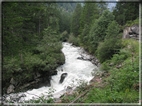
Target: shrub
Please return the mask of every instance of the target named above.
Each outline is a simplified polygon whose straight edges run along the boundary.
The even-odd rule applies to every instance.
[[[138,25],[139,23],[139,18],[136,19],[132,21],[132,20],[126,22],[126,23],[123,27],[123,28],[134,25]]]
[[[72,32],[69,36],[69,38],[68,42],[72,43],[77,46],[79,45],[79,42],[78,38],[73,35],[73,34]]]
[[[100,62],[104,62],[106,60],[111,58],[113,54],[118,53],[120,48],[121,48],[121,42],[118,35],[119,35],[119,25],[115,22],[117,21],[111,21],[113,22],[109,23],[108,28],[107,26],[106,34],[104,42],[99,44],[98,47],[97,51],[97,55],[100,61]]]
[[[101,63],[102,63],[106,60],[110,59],[113,55],[113,54],[118,53],[118,52],[121,47],[121,46],[120,40],[117,40],[117,41],[114,39],[109,39],[104,42],[99,44],[97,51],[97,56]]]
[[[69,38],[68,32],[65,30],[65,31],[61,33],[61,39],[60,37],[61,41],[66,42]]]

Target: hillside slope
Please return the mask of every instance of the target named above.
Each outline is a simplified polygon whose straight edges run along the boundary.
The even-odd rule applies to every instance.
[[[74,93],[67,95],[69,94],[67,94],[61,98],[64,103],[109,103],[138,103],[139,101],[139,76],[139,45],[138,41],[132,39],[128,39],[126,40],[122,40],[122,43],[123,47],[118,54],[114,54],[112,58],[109,60],[107,60],[101,65],[100,70],[103,72],[99,74],[94,76],[94,78],[91,82],[90,85],[86,86],[86,84],[83,84],[74,91]]]

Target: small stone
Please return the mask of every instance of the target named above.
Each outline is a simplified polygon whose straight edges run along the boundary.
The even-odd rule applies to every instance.
[[[113,66],[113,63],[110,63],[109,66]]]
[[[120,65],[117,65],[116,68],[118,68],[118,69],[122,67],[121,63]]]
[[[59,98],[55,98],[54,101],[54,103],[62,103],[62,100]]]

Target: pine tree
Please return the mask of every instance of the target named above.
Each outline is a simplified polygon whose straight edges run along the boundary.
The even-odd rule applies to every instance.
[[[2,7],[2,18],[3,26],[2,30],[3,42],[3,75],[3,86],[5,91],[6,89],[10,84],[9,82],[11,78],[14,78],[20,84],[17,86],[21,86],[26,83],[34,80],[34,75],[35,75],[37,71],[42,77],[43,78],[49,80],[51,75],[53,75],[54,71],[58,66],[63,64],[64,62],[64,56],[61,51],[62,45],[60,41],[59,30],[59,19],[60,13],[56,7],[57,6],[53,3],[34,3],[8,2],[3,2]],[[14,89],[16,89],[16,90],[20,87]]]
[[[118,2],[120,3],[117,3],[115,8],[113,12],[113,13],[115,17],[115,20],[119,23],[117,24],[124,25],[125,25],[127,21],[134,20],[139,17],[139,3],[135,2],[137,3],[132,2],[134,3]]]
[[[79,34],[80,23],[81,9],[81,7],[82,9],[81,4],[77,4],[77,5],[73,14],[71,25],[71,32],[74,33],[75,36],[78,36]]]
[[[113,55],[114,54],[118,52],[121,46],[119,34],[120,29],[118,23],[116,21],[112,21],[108,26],[106,30],[106,34],[104,42],[103,42],[98,45],[97,52],[97,57],[99,58],[100,62],[104,62],[105,60],[110,59]]]
[[[89,26],[91,26],[92,23],[95,18],[96,20],[99,16],[98,6],[97,3],[91,3],[85,2],[84,6],[81,13],[80,22],[80,30],[79,28],[80,34],[82,32],[85,25],[85,24]]]
[[[120,28],[119,24],[115,21],[112,21],[108,26],[106,32],[106,33],[105,39],[107,39],[105,40],[113,38],[116,39],[118,34],[119,34]]]
[[[114,20],[114,17],[110,11],[106,10],[105,10],[100,18],[97,20],[96,21],[91,28],[90,32],[89,33],[89,41],[90,45],[89,43],[90,47],[90,49],[92,52],[96,52],[94,51],[96,50],[99,43],[99,42],[103,41],[106,35],[106,31],[109,24],[110,22]]]

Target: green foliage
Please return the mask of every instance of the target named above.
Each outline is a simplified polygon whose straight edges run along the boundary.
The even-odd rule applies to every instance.
[[[117,3],[115,8],[113,12],[114,16],[115,16],[115,20],[117,21],[119,25],[123,25],[122,26],[126,24],[127,21],[131,21],[134,20],[139,17],[139,10],[138,6],[139,8],[139,3],[126,3],[122,2],[124,3],[120,2],[118,3]]]
[[[36,66],[39,68],[41,68],[37,66],[40,66],[43,64],[43,63],[40,58],[35,55],[33,55],[30,53],[24,53],[22,57],[22,61],[20,57],[6,58],[4,59],[3,74],[3,82],[8,82],[9,82],[11,78],[14,78],[19,84],[22,83],[23,83],[33,80],[33,76],[34,76],[36,70],[34,70],[35,65]],[[4,88],[6,85],[7,87],[9,83],[5,84],[6,83],[3,83]]]
[[[63,64],[65,60],[64,56],[61,51],[62,46],[61,42],[58,42],[60,37],[57,35],[56,31],[54,31],[49,28],[47,29],[45,29],[43,38],[35,49],[34,49],[33,53],[29,52],[25,52],[16,57],[12,58],[4,58],[3,75],[3,82],[8,81],[8,83],[11,77],[12,79],[12,77],[16,80],[18,80],[20,84],[34,80],[34,76],[36,72],[40,73],[43,76],[48,75],[46,76],[51,76],[52,74],[52,70],[54,71],[58,66]]]
[[[72,14],[68,12],[63,10],[64,9],[59,9],[60,13],[61,12],[59,16],[59,31],[62,32],[66,30],[69,34],[70,31],[71,21]]]
[[[78,37],[74,36],[74,34],[72,32],[69,36],[68,42],[72,43],[77,46],[79,45],[79,41]]]
[[[92,26],[90,31],[89,32],[88,39],[87,43],[88,41],[88,45],[87,45],[89,49],[90,52],[94,54],[95,54],[96,49],[97,51],[97,47],[99,43],[99,42],[103,41],[106,35],[106,31],[109,24],[110,22],[111,24],[111,20],[112,21],[114,17],[110,11],[107,10],[106,9],[98,20],[95,20],[94,24]]]
[[[79,34],[80,23],[81,9],[82,9],[81,4],[77,4],[77,5],[74,12],[72,17],[71,28],[71,32],[76,36],[80,35]]]
[[[56,32],[57,31],[55,31],[50,28],[46,28],[48,29],[45,29],[43,33],[44,33],[43,39],[42,39],[40,44],[36,47],[36,51],[38,51],[39,55],[39,56],[44,62],[45,63],[46,63],[43,69],[41,70],[46,71],[53,70],[59,65],[63,64],[65,59],[63,54],[61,52],[62,47],[62,43],[60,41],[59,43],[60,37]]]
[[[124,26],[124,27],[128,26],[137,25],[139,24],[139,18],[137,18],[134,20],[127,21],[125,25]]]
[[[104,11],[107,10],[107,5],[108,5],[105,1],[101,1],[96,3],[98,6],[99,15],[101,16]]]
[[[127,40],[122,41],[122,48],[118,54],[114,54],[112,58],[109,61],[108,59],[101,64],[101,70],[103,70],[108,73],[109,73],[109,76],[105,78],[104,78],[103,82],[107,84],[106,85],[105,87],[97,88],[92,88],[89,92],[85,97],[81,98],[83,100],[80,102],[89,103],[129,103],[138,103],[139,101],[139,87],[135,86],[139,84],[139,62],[138,47],[139,43],[137,41],[130,39],[129,39]],[[128,46],[128,45],[134,46],[137,48],[134,50],[130,49]],[[130,55],[133,51],[134,55]],[[121,63],[121,65],[119,68],[116,66],[120,65]],[[133,58],[133,62],[132,60]]]
[[[86,25],[90,26],[92,24],[93,20],[98,18],[99,16],[99,11],[97,3],[89,3],[85,2],[85,3],[82,10],[80,18],[80,25],[79,32],[81,33],[84,28],[85,24]]]
[[[139,83],[139,70],[138,63],[139,65],[138,51],[138,47],[137,50],[133,51],[134,52],[134,56],[131,55],[131,52],[133,52],[129,50],[132,50],[127,47],[130,44],[137,46],[138,46],[138,42],[133,40],[129,40],[127,41],[123,41],[125,42],[125,46],[124,48],[120,50],[119,54],[117,54],[113,55],[113,57],[109,62],[114,64],[113,65],[111,68],[104,67],[104,70],[110,70],[108,71],[112,74],[111,75],[108,79],[108,80],[110,87],[111,91],[122,92],[123,92],[122,95],[123,97],[124,95],[123,102],[127,102],[131,101],[136,102],[134,101],[138,100],[138,92],[134,90],[139,90],[135,88],[134,85]],[[115,68],[120,64],[122,64],[121,68],[119,69]],[[108,62],[105,62],[103,65],[105,65],[105,64],[109,66]],[[133,91],[134,95],[132,93]],[[129,96],[132,95],[131,97]],[[133,58],[133,62],[132,60]],[[126,93],[128,94],[125,94]]]
[[[2,8],[3,14],[3,35],[3,54],[4,56],[17,55],[19,51],[24,50],[37,44],[37,42],[33,42],[33,38],[34,40],[35,38],[36,37],[31,35],[39,35],[38,37],[39,39],[41,35],[40,35],[44,28],[47,24],[44,23],[47,23],[42,21],[45,21],[45,14],[41,14],[45,12],[45,5],[44,5],[41,3],[23,3],[3,2]],[[42,23],[42,27],[41,25]],[[41,16],[43,17],[40,17]]]
[[[64,11],[73,12],[74,11],[77,4],[78,3],[68,2],[63,3],[65,2],[58,2],[58,4],[57,2],[58,6],[64,9]]]
[[[22,84],[24,84],[34,80],[34,77],[37,72],[43,77],[47,77],[51,76],[53,72],[58,66],[63,64],[65,60],[64,56],[61,51],[62,47],[62,43],[60,41],[60,36],[58,32],[59,30],[59,12],[54,3],[46,3],[46,5],[43,3],[23,3],[3,2],[3,5],[2,10],[4,14],[3,15],[3,26],[3,57],[4,61],[3,62],[3,82],[4,92],[9,85],[10,79],[14,77],[14,80],[18,81],[18,86],[22,86]]]
[[[103,43],[100,43],[97,49],[97,56],[99,60],[101,63],[108,59],[109,59],[113,56],[112,55],[118,52],[121,46],[121,45],[120,41],[117,41],[116,43],[115,39],[109,39]]]
[[[86,103],[130,103],[134,102],[135,103],[138,99],[138,95],[136,91],[127,89],[124,91],[122,92],[112,91],[111,92],[109,88],[102,88],[104,89],[100,88],[93,88],[95,89],[91,90],[84,101]]]
[[[112,55],[118,52],[122,45],[121,46],[121,42],[118,35],[119,35],[119,25],[114,21],[112,21],[109,25],[106,31],[106,34],[104,42],[99,44],[97,50],[97,56],[101,63],[108,59],[109,59],[113,56]]]
[[[124,49],[126,49],[129,53],[133,53],[132,52],[136,55],[135,56],[139,54],[139,43],[136,41],[132,39],[128,39],[124,40],[123,38],[122,43]]]
[[[43,32],[45,28],[49,27],[53,30],[58,32],[59,30],[59,20],[62,15],[56,7],[56,4],[54,3],[24,3],[16,2],[18,3],[8,2],[3,2],[2,8],[3,16],[3,39],[3,55],[5,56],[9,56],[16,55],[21,51],[27,51],[28,48],[29,50],[36,45],[37,45],[42,38],[43,36],[42,32]]]
[[[96,25],[96,23],[93,22],[96,22],[96,19],[98,19],[100,15],[101,16],[103,11],[104,12],[106,10],[106,3],[105,2],[101,2],[101,3],[88,3],[88,2],[85,2],[81,9],[79,8],[80,6],[79,5],[76,7],[76,11],[74,12],[73,18],[72,18],[72,26],[71,27],[72,28],[72,32],[75,34],[75,36],[80,35],[78,37],[79,38],[79,45],[83,46],[85,49],[89,50],[89,52],[94,52],[96,50],[97,44],[98,43],[96,39],[98,39],[99,37],[97,37],[98,38],[94,37],[92,34],[92,33],[89,35],[90,29],[92,29],[92,32],[94,31],[95,28],[99,27],[100,24],[98,26],[94,28],[94,29],[92,28],[93,25]],[[111,20],[113,17],[109,16],[109,18],[107,18],[106,14],[103,15],[106,16],[105,18],[101,19],[104,20],[104,22],[109,19]],[[94,43],[94,39],[96,40],[97,43]],[[93,37],[90,37],[90,35],[93,36]],[[94,23],[93,25],[91,24]],[[80,11],[81,11],[81,14]],[[103,32],[101,31],[101,32]],[[104,20],[105,19],[105,20]],[[101,23],[102,24],[102,23]],[[102,26],[101,26],[102,27]],[[104,26],[105,27],[105,26]],[[99,28],[100,29],[100,28]],[[98,32],[99,33],[99,32]],[[89,35],[89,36],[88,35]],[[96,39],[95,38],[96,38]],[[91,45],[91,46],[90,46]]]
[[[79,42],[81,46],[83,46],[86,50],[86,47],[88,44],[87,45],[88,41],[88,37],[89,29],[90,29],[88,25],[86,23],[82,32],[78,37],[79,37]]]
[[[74,97],[75,99],[76,95],[67,95],[69,96],[64,96],[61,98],[63,103],[69,103],[74,100]]]
[[[116,21],[112,21],[108,26],[106,31],[106,35],[105,39],[107,39],[116,38],[116,39],[120,37],[118,35],[120,30],[119,26]]]
[[[64,42],[68,40],[69,39],[69,35],[67,31],[65,31],[61,33],[61,39],[60,37],[61,41],[63,41]]]

